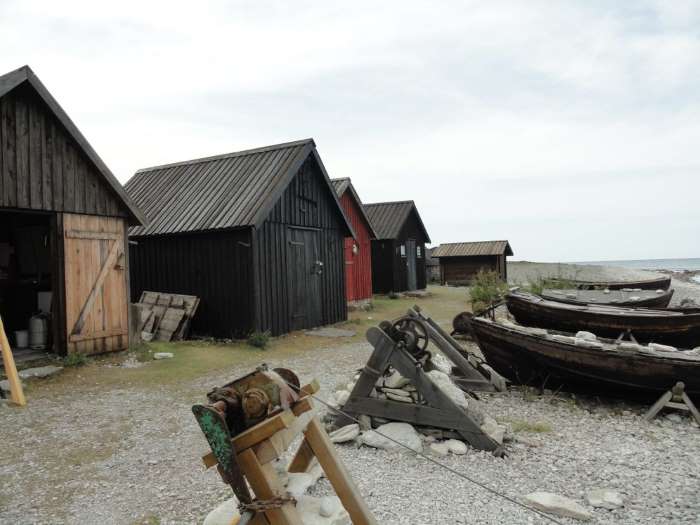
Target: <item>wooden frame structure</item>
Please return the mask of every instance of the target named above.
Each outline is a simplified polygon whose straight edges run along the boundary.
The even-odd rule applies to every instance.
[[[503,454],[503,448],[482,430],[474,417],[460,407],[437,386],[433,382],[423,369],[422,364],[418,361],[403,347],[396,342],[380,328],[372,327],[367,331],[367,338],[374,350],[362,371],[348,400],[343,408],[343,412],[351,416],[367,415],[397,421],[401,421],[420,426],[435,427],[453,431],[477,449],[490,451],[499,456]],[[378,399],[370,396],[378,380],[382,377],[390,365],[415,387],[425,404],[410,404],[388,399]]]
[[[647,421],[652,421],[662,409],[667,408],[689,412],[699,425],[700,423],[700,412],[685,391],[685,384],[682,382],[677,382],[670,390],[666,392],[656,401],[644,416]]]
[[[289,473],[307,472],[316,458],[340,500],[355,525],[378,525],[353,481],[337,454],[314,410],[311,395],[319,390],[318,382],[314,381],[300,389],[300,398],[289,409],[284,410],[237,435],[231,441],[241,470],[258,500],[272,500],[286,495],[283,485],[272,462],[282,456],[296,438],[303,433],[304,438],[288,468]],[[248,523],[252,525],[304,525],[293,501],[282,501],[280,506],[256,511]],[[207,468],[217,465],[215,454],[211,452],[201,458]]]

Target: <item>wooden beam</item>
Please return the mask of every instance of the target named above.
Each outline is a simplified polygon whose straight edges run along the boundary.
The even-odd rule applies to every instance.
[[[288,472],[293,473],[298,473],[307,472],[312,463],[315,456],[306,438],[304,438],[297,451],[288,468]]]
[[[333,445],[317,417],[313,417],[305,432],[306,440],[319,462],[324,472],[344,507],[349,514],[353,525],[379,525],[371,513],[357,487],[338,456]]]
[[[79,230],[69,230],[64,234],[68,238],[80,239],[99,240],[116,240],[121,238],[120,234],[116,233],[108,232],[83,231]]]
[[[26,406],[27,403],[18,374],[9,342],[6,335],[1,316],[0,318],[0,348],[2,355],[5,371],[9,381],[11,398],[12,402],[19,406]]]

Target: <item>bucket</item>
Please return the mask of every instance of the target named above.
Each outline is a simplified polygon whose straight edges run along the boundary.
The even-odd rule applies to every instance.
[[[47,340],[47,332],[48,324],[46,318],[41,315],[35,315],[30,318],[29,323],[29,345],[31,349],[41,350],[46,348]]]
[[[28,336],[29,334],[27,330],[19,330],[15,332],[15,337],[16,347],[22,349],[28,347]]]

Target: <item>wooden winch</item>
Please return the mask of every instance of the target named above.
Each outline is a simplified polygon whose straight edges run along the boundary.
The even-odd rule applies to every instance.
[[[304,439],[288,468],[289,472],[306,472],[316,458],[354,524],[377,524],[336,452],[314,410],[311,396],[320,389],[316,381],[302,387],[297,376],[291,370],[278,368],[271,371],[263,364],[253,372],[221,387],[215,388],[207,394],[209,405],[193,405],[192,410],[211,448],[211,452],[202,457],[206,468],[216,466],[224,481],[230,485],[239,503],[241,518],[239,525],[248,524],[302,525],[302,520],[293,499],[287,494],[272,461],[281,457],[295,438],[303,433]]]

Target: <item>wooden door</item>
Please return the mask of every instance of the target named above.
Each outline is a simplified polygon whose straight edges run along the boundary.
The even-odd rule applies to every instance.
[[[68,353],[77,352],[89,354],[120,350],[128,347],[128,302],[124,223],[123,219],[85,215],[63,214],[63,226],[66,326]]]
[[[413,239],[406,239],[406,253],[407,275],[407,290],[417,290],[417,266],[416,241]]]
[[[323,271],[323,263],[319,259],[319,233],[315,230],[295,228],[289,228],[289,255],[288,259],[290,326],[292,330],[314,327],[321,324],[320,276]]]
[[[350,238],[346,238],[344,241],[345,276],[346,294],[346,301],[353,301],[356,299],[355,280],[354,256],[353,251],[354,239]]]

